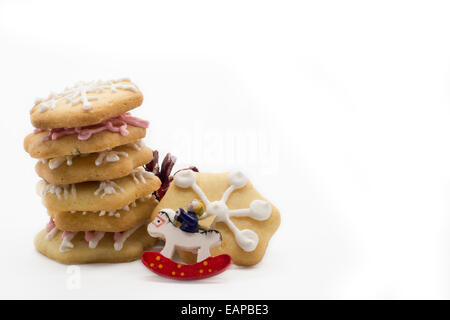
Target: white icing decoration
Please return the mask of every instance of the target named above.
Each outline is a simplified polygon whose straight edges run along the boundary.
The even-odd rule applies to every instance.
[[[133,171],[131,174],[134,182],[137,184],[138,184],[141,182],[145,184],[146,184],[146,179],[154,176],[154,173],[142,170],[136,170],[138,171]]]
[[[67,166],[71,166],[72,164],[72,159],[76,156],[70,155],[66,155],[68,156],[64,156],[55,158],[49,160],[49,167],[52,171],[53,170],[59,167],[62,163],[66,162]]]
[[[116,251],[120,251],[123,247],[124,242],[126,241],[129,236],[130,236],[138,229],[143,225],[149,222],[146,220],[138,224],[134,227],[122,233],[118,239],[114,241],[114,248]]]
[[[128,146],[132,147],[138,151],[140,151],[144,146],[145,148],[145,143],[141,140],[138,141],[133,143],[129,143]]]
[[[99,187],[94,193],[94,195],[98,195],[101,192],[103,192],[101,196],[102,199],[105,195],[117,194],[116,188],[120,191],[124,192],[123,191],[125,190],[114,182],[109,180],[104,180],[106,181],[101,181]]]
[[[114,241],[114,249],[119,252],[122,249],[125,242],[134,232],[144,224],[148,223],[148,220],[146,220],[132,228],[120,234],[120,237]],[[64,238],[62,235],[62,241],[58,250],[62,253],[67,252],[74,248],[74,244],[71,242],[78,232],[63,232]],[[91,249],[95,249],[102,238],[105,236],[106,232],[95,231],[93,239],[89,240],[89,246]],[[46,240],[51,240],[59,230],[55,227],[50,231],[46,234]]]
[[[89,248],[94,249],[97,247],[99,241],[104,237],[105,233],[105,232],[96,231],[94,234],[94,238],[89,241]]]
[[[66,199],[67,199],[69,194],[69,186],[73,197],[76,197],[76,189],[75,184],[56,185],[47,183],[42,189],[41,194],[41,196],[43,196],[50,193],[51,194],[55,194],[59,200],[62,199],[62,193],[64,197]]]
[[[136,201],[143,202],[146,200],[146,197],[141,197],[134,201],[130,203],[131,204],[126,205],[119,209],[107,211],[106,210],[102,210],[93,212],[91,213],[95,213],[98,212],[99,216],[107,216],[119,218],[121,217],[120,210],[126,211],[130,211],[130,206],[132,207],[136,207]],[[71,210],[70,212],[71,214],[75,214],[79,212],[80,211]],[[82,211],[81,214],[84,215],[88,214],[88,211]]]
[[[120,160],[120,156],[127,157],[128,157],[128,153],[124,152],[116,151],[109,149],[98,153],[98,157],[95,161],[95,165],[98,166],[106,162],[115,162]]]
[[[253,230],[245,229],[240,231],[229,217],[249,217],[261,221],[266,220],[270,217],[272,208],[267,201],[259,200],[252,201],[249,208],[232,210],[229,209],[226,203],[229,197],[234,190],[244,187],[248,181],[247,177],[242,172],[231,172],[228,177],[228,181],[230,185],[227,190],[223,193],[221,200],[211,202],[206,196],[202,189],[196,183],[196,174],[191,170],[184,170],[177,173],[174,177],[174,182],[178,187],[185,188],[191,187],[203,201],[206,207],[206,211],[202,218],[207,217],[212,215],[216,215],[215,222],[224,222],[233,233],[238,244],[244,251],[250,252],[256,249],[259,240],[258,236]]]
[[[35,103],[40,103],[40,112],[45,112],[50,109],[55,109],[57,103],[63,100],[69,102],[73,106],[82,103],[84,109],[88,110],[92,107],[92,103],[89,101],[97,100],[99,96],[90,95],[94,93],[100,93],[107,89],[112,91],[110,92],[115,92],[119,89],[124,90],[130,90],[137,93],[137,87],[130,83],[124,83],[125,80],[130,81],[124,78],[125,79],[121,79],[106,81],[100,81],[102,80],[87,82],[79,82],[70,88],[66,88],[63,92],[58,94],[51,92],[47,99],[36,99]]]
[[[120,157],[129,157],[127,152],[116,151],[112,149],[107,150],[96,153],[91,153],[98,155],[95,161],[95,166],[99,166],[105,163],[112,162],[120,161]],[[51,159],[39,159],[39,162],[45,164],[48,162],[50,170],[53,170],[61,166],[65,161],[67,166],[71,166],[73,163],[73,159],[77,157],[85,157],[91,154],[80,154],[78,155],[69,155],[55,158]],[[133,144],[138,144],[137,142]]]
[[[147,230],[151,237],[165,238],[165,243],[164,247],[160,253],[167,258],[172,259],[175,253],[175,249],[178,248],[182,250],[197,253],[197,262],[203,261],[210,256],[210,248],[220,245],[221,241],[221,234],[216,230],[212,230],[200,232],[186,232],[175,226],[175,211],[171,209],[163,209],[158,214],[156,218],[148,225]]]
[[[71,191],[73,196],[76,198],[76,189],[75,184],[72,184],[71,187]]]
[[[71,241],[76,235],[79,232],[68,232],[68,233],[64,238],[63,236],[62,242],[60,246],[59,250],[61,253],[69,251],[69,250],[74,248],[74,246],[72,242]]]
[[[47,233],[46,238],[46,240],[50,240],[53,239],[53,238],[57,232],[59,230],[55,227],[53,227],[53,229]]]

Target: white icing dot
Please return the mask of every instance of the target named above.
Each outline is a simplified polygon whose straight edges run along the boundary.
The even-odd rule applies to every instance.
[[[196,182],[196,178],[195,173],[191,170],[182,170],[175,174],[174,179],[174,183],[178,186],[182,188],[186,188],[190,187]]]
[[[249,216],[253,218],[254,219],[261,221],[266,220],[270,217],[272,209],[272,208],[268,202],[261,200],[254,200],[250,205],[250,212]]]
[[[235,233],[235,238],[240,247],[245,251],[248,252],[255,250],[259,240],[258,235],[254,232],[248,229],[243,229],[245,230],[240,230]]]
[[[248,180],[248,179],[242,172],[238,171],[234,171],[229,174],[228,179],[229,184],[237,188],[241,188],[245,186],[247,184]]]

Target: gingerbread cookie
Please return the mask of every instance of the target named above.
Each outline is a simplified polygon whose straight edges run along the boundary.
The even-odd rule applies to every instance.
[[[64,232],[57,229],[51,221],[46,229],[39,232],[35,238],[35,246],[37,250],[46,256],[61,263],[68,264],[101,263],[110,263],[127,262],[139,259],[145,249],[154,245],[157,240],[149,236],[146,230],[147,220],[126,231],[121,233],[89,232]]]
[[[64,135],[59,135],[55,132],[38,130],[26,136],[24,143],[25,150],[34,158],[43,159],[54,158],[69,155],[75,155],[98,152],[136,141],[145,137],[148,124],[142,123],[140,127],[132,125],[121,125],[120,127],[110,126],[111,131],[107,130],[99,131],[90,135],[86,140],[87,133],[82,140],[76,132],[85,132],[81,129],[77,128],[68,128],[66,133],[71,133]],[[134,124],[138,125],[138,121]]]
[[[35,104],[30,112],[31,121],[34,127],[44,129],[77,127],[93,125],[117,116],[137,107],[142,104],[143,96],[138,87],[128,79],[117,79],[119,80],[103,81],[79,82],[74,86],[66,89],[60,93],[52,93],[45,99],[37,99]]]
[[[144,146],[142,141],[138,141],[96,153],[74,155],[70,155],[49,159],[41,159],[35,166],[36,171],[41,178],[52,184],[70,184],[88,181],[116,179],[130,174],[134,168],[142,166],[152,160],[153,156],[152,150]]]
[[[107,211],[108,210],[90,211],[80,211],[48,212],[52,218],[57,228],[64,231],[92,231],[92,230],[108,232],[121,232],[131,228],[135,225],[149,219],[153,209],[157,206],[158,202],[155,198],[150,196],[137,199],[134,201],[119,209]]]
[[[128,176],[113,180],[82,182],[84,183],[65,185],[57,185],[49,184],[44,181],[39,182],[37,189],[42,198],[43,203],[48,210],[53,212],[66,211],[97,211],[104,210],[108,211],[122,208],[137,199],[149,195],[159,188],[161,183],[159,179],[151,173],[143,170],[135,170]]]
[[[261,196],[241,172],[223,173],[196,173],[190,170],[182,170],[175,174],[173,181],[164,197],[154,211],[152,217],[153,219],[159,211],[168,208],[175,210],[179,208],[184,208],[196,198],[204,203],[206,210],[199,220],[200,226],[203,219],[210,219],[207,223],[211,224],[211,219],[215,220],[211,225],[222,234],[222,244],[218,247],[211,249],[212,255],[227,254],[231,255],[234,263],[238,265],[250,266],[256,264],[263,258],[270,239],[280,224],[280,215],[278,209]],[[180,255],[187,263],[193,263],[197,260],[191,253],[180,251]]]
[[[139,106],[143,100],[142,94],[136,85],[127,79],[109,81],[81,82],[57,94],[52,94],[47,98],[38,100],[30,112],[32,124],[37,128],[25,138],[24,145],[26,151],[33,157],[39,159],[35,170],[44,180],[38,183],[38,191],[51,218],[49,226],[36,237],[35,243],[38,250],[52,259],[65,263],[118,262],[135,260],[140,256],[144,248],[154,243],[154,240],[145,233],[146,222],[158,201],[149,196],[161,187],[161,181],[153,173],[147,172],[142,167],[153,159],[153,151],[145,146],[138,140],[145,137],[149,122],[130,115],[128,111]]]

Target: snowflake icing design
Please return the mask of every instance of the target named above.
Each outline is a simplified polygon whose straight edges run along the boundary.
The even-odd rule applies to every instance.
[[[114,181],[106,180],[105,181],[101,181],[99,186],[97,190],[94,193],[94,195],[98,195],[102,192],[103,192],[100,197],[103,198],[104,198],[105,195],[117,194],[116,187],[119,191],[124,192],[125,190],[116,183]]]
[[[59,185],[51,184],[44,182],[44,185],[41,190],[41,196],[43,196],[47,194],[55,194],[60,201],[62,198],[62,194],[64,197],[64,199],[68,199],[69,193],[69,187],[71,193],[74,198],[76,198],[77,193],[75,184],[69,184]]]
[[[117,151],[110,149],[106,150],[98,153],[98,156],[95,161],[95,166],[99,166],[105,162],[115,162],[120,161],[120,156],[124,157],[128,157],[128,153],[119,151]]]
[[[133,180],[136,184],[139,184],[141,181],[144,185],[145,184],[147,183],[146,179],[148,179],[154,177],[154,174],[151,172],[149,172],[141,170],[136,170],[131,173]]]
[[[230,173],[228,177],[229,187],[223,194],[220,200],[211,202],[200,187],[196,184],[196,174],[191,170],[184,170],[178,172],[174,177],[174,182],[178,187],[185,188],[191,187],[194,192],[199,196],[206,206],[206,211],[202,217],[203,218],[216,214],[215,222],[222,222],[226,224],[228,228],[232,231],[239,246],[245,251],[250,252],[256,249],[259,241],[258,235],[254,231],[247,229],[239,230],[233,222],[230,217],[249,217],[259,221],[267,220],[271,216],[272,207],[267,201],[259,200],[253,200],[250,204],[249,208],[230,210],[226,203],[229,197],[234,190],[242,188],[247,184],[248,179],[243,173],[238,171]]]
[[[126,90],[130,90],[137,93],[137,87],[130,83],[123,83],[130,80],[126,78],[114,80],[104,81],[100,80],[87,82],[79,82],[72,87],[66,89],[60,94],[52,92],[46,99],[36,99],[35,104],[41,103],[39,107],[40,112],[45,112],[50,109],[55,109],[57,103],[64,100],[71,104],[73,106],[82,103],[85,110],[89,110],[93,105],[90,101],[99,99],[94,95],[87,96],[89,94],[96,93],[100,93],[107,89],[111,90],[111,92],[115,92],[119,89]]]
[[[133,148],[138,151],[140,151],[144,146],[145,148],[145,143],[141,140],[131,143],[127,144],[129,146]]]

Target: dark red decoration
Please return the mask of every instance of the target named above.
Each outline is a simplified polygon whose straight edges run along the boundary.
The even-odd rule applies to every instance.
[[[156,199],[161,200],[168,189],[173,178],[170,174],[174,166],[177,159],[175,156],[171,155],[171,153],[167,153],[163,160],[160,169],[159,162],[159,153],[156,149],[153,152],[153,160],[144,166],[145,170],[153,173],[159,178],[161,182],[161,186],[155,193]],[[186,168],[178,171],[189,169],[198,172],[197,168],[193,166]]]

